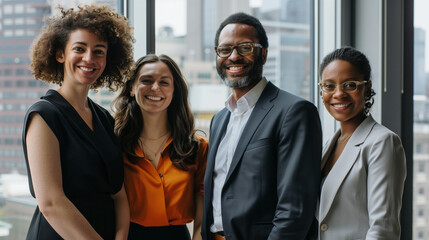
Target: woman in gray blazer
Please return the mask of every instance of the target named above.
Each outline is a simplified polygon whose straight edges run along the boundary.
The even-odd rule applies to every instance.
[[[406,173],[406,164],[404,151],[399,137],[387,128],[377,123],[368,112],[374,101],[373,97],[374,93],[370,79],[371,68],[368,60],[364,54],[351,47],[346,47],[335,50],[325,57],[320,67],[321,80],[320,84],[322,98],[327,111],[340,123],[341,127],[323,149],[322,166],[322,182],[319,207],[316,213],[319,224],[319,239],[323,240],[328,239],[387,239],[392,240],[400,238],[400,214],[403,190]]]

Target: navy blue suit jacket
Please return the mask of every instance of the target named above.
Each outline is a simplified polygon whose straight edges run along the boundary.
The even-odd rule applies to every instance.
[[[263,239],[280,240],[291,239],[295,240],[304,239],[310,227],[314,216],[320,185],[320,165],[322,141],[321,125],[316,107],[311,103],[278,88],[269,82],[266,86],[255,106],[241,136],[222,190],[221,197],[222,218],[224,231],[227,240],[259,240]],[[225,108],[216,114],[211,121],[207,166],[205,177],[204,212],[202,230],[203,239],[210,240],[210,227],[213,222],[212,198],[213,194],[213,174],[215,159],[219,144],[225,133],[231,113]]]

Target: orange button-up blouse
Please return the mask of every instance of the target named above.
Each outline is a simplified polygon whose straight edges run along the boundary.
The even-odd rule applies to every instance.
[[[203,195],[204,187],[204,176],[206,165],[208,141],[200,137],[196,137],[199,142],[198,150],[195,164],[188,166],[188,171],[184,171],[173,166],[168,153],[168,146],[172,142],[172,138],[168,139],[165,145],[156,169],[149,160],[143,157],[144,155],[139,146],[135,150],[136,154],[142,157],[136,164],[132,163],[124,156],[124,167],[125,175],[124,182],[130,207],[130,221],[146,227],[153,226],[183,225],[192,221],[194,217],[195,209],[194,199],[197,194]]]

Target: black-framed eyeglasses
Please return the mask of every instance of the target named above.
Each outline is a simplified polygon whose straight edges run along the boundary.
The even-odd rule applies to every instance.
[[[346,92],[347,93],[352,93],[356,91],[360,85],[368,83],[368,81],[345,81],[344,83],[338,84],[326,82],[319,82],[319,86],[321,87],[322,91],[328,94],[330,94],[334,93],[337,89],[340,84],[342,91]]]
[[[229,57],[232,53],[234,49],[237,49],[238,54],[242,56],[247,56],[252,54],[255,46],[256,47],[263,48],[263,46],[261,44],[257,43],[242,43],[235,46],[229,46],[227,45],[223,46],[219,46],[215,47],[215,50],[216,52],[219,57],[224,58]]]

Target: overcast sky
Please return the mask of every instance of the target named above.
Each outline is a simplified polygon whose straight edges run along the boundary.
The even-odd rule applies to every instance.
[[[156,13],[155,11],[156,21],[156,34],[159,28],[163,26],[171,26],[174,30],[174,35],[179,36],[186,34],[186,10],[187,12],[186,5],[186,0],[156,0],[155,4]]]

